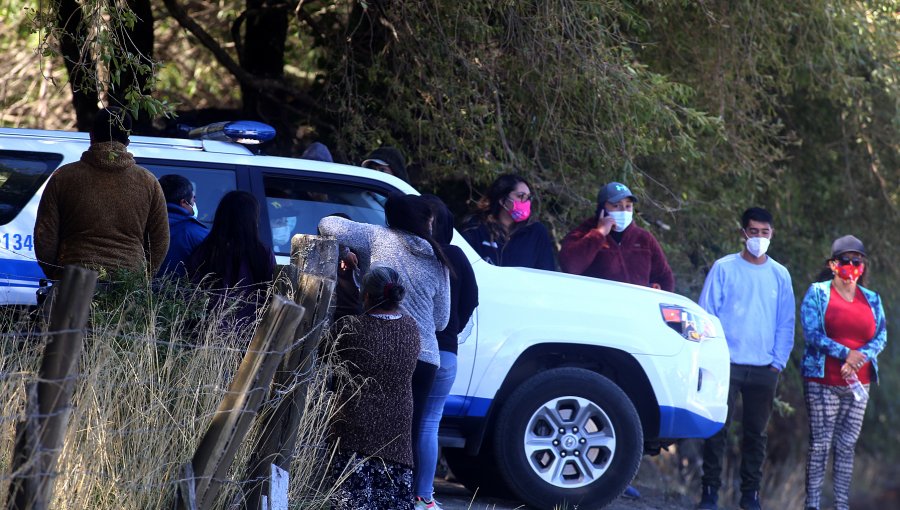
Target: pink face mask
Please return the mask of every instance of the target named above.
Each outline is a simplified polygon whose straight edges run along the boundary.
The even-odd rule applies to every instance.
[[[531,211],[531,201],[517,202],[519,201],[513,201],[513,205],[512,209],[507,210],[514,222],[521,222],[526,220],[530,217]]]

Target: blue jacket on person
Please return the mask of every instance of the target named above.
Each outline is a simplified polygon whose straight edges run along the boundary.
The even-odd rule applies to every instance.
[[[205,238],[209,232],[206,226],[183,208],[177,204],[167,203],[170,241],[169,249],[157,276],[162,276],[168,274],[173,274],[179,277],[187,276],[185,265],[194,250]]]
[[[805,296],[800,307],[801,323],[806,341],[801,364],[803,377],[824,377],[825,365],[826,356],[831,356],[844,361],[849,354],[850,349],[827,336],[825,329],[825,315],[831,293],[831,280],[812,283]],[[885,315],[880,296],[874,291],[858,286],[873,312],[876,327],[874,337],[859,350],[872,364],[874,379],[878,380],[877,356],[884,349],[887,339]]]

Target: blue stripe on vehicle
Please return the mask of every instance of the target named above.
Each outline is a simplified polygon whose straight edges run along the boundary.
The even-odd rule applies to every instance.
[[[15,280],[33,280],[36,282],[45,276],[37,261],[29,260],[20,260],[0,259],[0,278]]]
[[[666,406],[660,406],[660,432],[659,437],[664,438],[706,438],[710,437],[716,433],[723,427],[724,423],[713,421],[685,409]]]
[[[449,395],[445,403],[444,410],[444,415],[451,416],[483,417],[486,416],[492,402],[492,399],[476,397],[470,397],[462,395]]]

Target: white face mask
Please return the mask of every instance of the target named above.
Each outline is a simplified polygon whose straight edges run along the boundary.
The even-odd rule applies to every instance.
[[[198,218],[198,208],[196,202],[196,201],[192,204],[191,208],[192,207],[193,216],[194,218]]]
[[[278,246],[282,246],[287,244],[290,240],[291,234],[291,230],[289,226],[282,226],[278,227],[273,227],[272,231],[273,237],[273,243]]]
[[[609,212],[608,210],[607,214],[615,220],[615,225],[614,230],[618,232],[622,232],[632,223],[633,217],[633,211],[615,211]]]
[[[757,258],[762,257],[766,253],[770,243],[770,239],[763,237],[748,237],[745,242],[747,250],[750,254]]]

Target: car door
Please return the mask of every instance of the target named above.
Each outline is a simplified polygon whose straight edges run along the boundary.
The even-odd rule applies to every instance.
[[[0,145],[0,304],[35,304],[35,291],[44,275],[35,255],[33,233],[36,214],[40,198],[40,193],[50,175],[64,159],[63,153],[40,151],[36,144],[29,142],[15,144],[20,150],[6,150]]]

